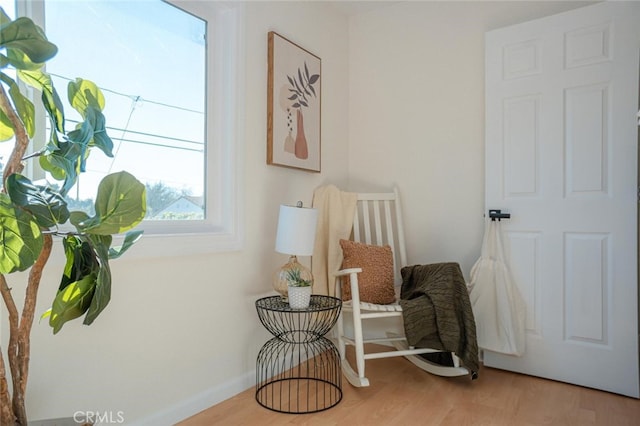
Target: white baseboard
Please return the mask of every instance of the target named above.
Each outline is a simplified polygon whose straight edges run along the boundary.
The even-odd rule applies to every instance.
[[[248,389],[255,386],[255,371],[251,371],[241,376],[206,390],[188,399],[178,403],[152,415],[131,423],[136,426],[171,426],[231,397]]]

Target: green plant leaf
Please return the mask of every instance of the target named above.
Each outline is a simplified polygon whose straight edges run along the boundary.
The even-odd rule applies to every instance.
[[[106,121],[104,116],[99,108],[88,107],[86,111],[87,115],[87,121],[90,121],[93,131],[92,139],[89,144],[89,146],[95,146],[104,152],[103,153],[109,157],[113,157],[113,142],[106,132]]]
[[[70,221],[78,230],[82,229],[80,224],[90,218],[89,217],[89,216],[86,212],[82,211],[72,211],[70,214]]]
[[[0,26],[3,26],[11,21],[10,17],[6,14],[2,7],[0,7]]]
[[[88,156],[89,145],[93,137],[93,127],[88,119],[77,125],[75,130],[72,131],[67,134],[68,141],[75,145],[76,149],[66,152],[70,155],[65,156],[70,160],[76,165],[75,170],[81,173],[86,171],[86,159]]]
[[[32,61],[25,53],[19,50],[13,49],[7,49],[6,63],[12,65],[15,69],[20,70],[38,70],[44,67],[44,63],[36,63]]]
[[[15,109],[21,120],[29,137],[33,138],[35,131],[35,109],[33,103],[23,95],[15,81],[5,74],[0,72],[0,80],[9,86],[9,94],[13,102]]]
[[[49,324],[53,329],[53,333],[57,334],[66,322],[77,318],[81,316],[88,310],[95,292],[96,280],[96,274],[92,273],[77,281],[71,283],[62,290],[58,292],[53,302],[49,319]]]
[[[45,155],[41,155],[38,159],[40,166],[42,169],[51,173],[52,177],[57,180],[64,180],[66,176],[66,173],[64,168],[57,165],[57,163],[54,164],[49,154]]]
[[[17,74],[20,79],[27,84],[41,91],[42,102],[49,116],[52,123],[52,127],[57,129],[60,132],[64,132],[64,112],[63,105],[51,79],[50,75],[40,70],[18,70]]]
[[[74,266],[76,266],[76,255],[81,247],[82,241],[78,238],[74,236],[68,236],[63,239],[63,245],[66,261],[59,287],[59,291],[63,290],[67,286],[76,280],[74,270]]]
[[[114,247],[109,249],[109,259],[114,259],[118,258],[128,250],[135,243],[139,240],[144,232],[143,230],[137,230],[135,231],[131,231],[126,233],[123,243],[121,246]]]
[[[59,148],[49,154],[39,156],[40,166],[45,170],[51,172],[53,177],[59,180],[65,179],[60,192],[64,197],[76,182],[78,174],[80,171],[80,162],[84,152],[86,151],[86,146],[68,141],[59,142]]]
[[[6,183],[7,191],[13,202],[17,205],[32,213],[37,223],[44,228],[49,228],[58,224],[65,223],[69,217],[69,212],[66,202],[62,196],[52,188],[47,186],[35,186],[29,179],[22,175],[18,174],[12,174],[7,178]]]
[[[42,250],[43,242],[42,236],[38,225],[33,219],[30,213],[15,208],[7,194],[0,194],[0,273],[5,274],[28,269],[36,260]]]
[[[24,17],[20,17],[15,20],[7,23],[0,27],[0,47],[20,50],[26,54],[32,62],[39,63],[45,62],[55,56],[58,50],[56,45],[48,41],[42,29],[36,25],[31,19]]]
[[[68,132],[67,137],[70,142],[77,144],[81,146],[86,149],[93,135],[93,130],[91,124],[87,121],[83,121],[76,126],[75,130]]]
[[[146,187],[128,172],[123,171],[108,175],[100,182],[95,202],[95,216],[77,224],[78,230],[90,234],[97,234],[101,235],[118,234],[130,230],[142,221],[146,212]]]
[[[59,331],[64,323],[79,317],[89,310],[96,291],[101,267],[91,242],[86,237],[70,235],[63,238],[63,244],[66,260],[60,285],[51,309],[43,314],[41,318],[49,317],[49,323],[54,329],[54,334]]]
[[[75,282],[92,273],[97,274],[100,265],[97,260],[96,256],[91,245],[84,237],[70,235],[63,238],[63,246],[65,251],[66,263],[58,290],[60,291],[73,282]]]
[[[101,111],[104,109],[105,101],[103,94],[96,84],[89,80],[78,78],[76,80],[68,83],[68,99],[73,108],[77,110],[81,114],[83,118],[86,118],[86,110],[90,107],[95,108]]]
[[[28,56],[23,52],[19,50],[13,49],[7,49],[7,55],[3,57],[1,63],[3,67],[9,65],[13,66],[17,70],[39,70],[43,68],[44,64],[32,62]]]
[[[0,108],[0,142],[6,141],[14,137],[14,130],[11,122],[4,112]]]
[[[90,235],[88,236],[97,255],[100,265],[94,295],[83,324],[90,325],[100,314],[109,303],[111,296],[111,273],[109,263],[109,250],[112,240],[112,235]]]
[[[286,279],[289,286],[298,287],[307,287],[312,285],[312,281],[310,280],[303,279],[301,275],[302,271],[297,267],[291,268],[293,269],[286,270]]]

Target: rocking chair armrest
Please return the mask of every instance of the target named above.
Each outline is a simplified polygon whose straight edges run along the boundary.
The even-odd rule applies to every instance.
[[[336,277],[340,277],[349,275],[353,273],[360,273],[362,272],[362,268],[347,268],[349,269],[345,269],[337,271],[334,275]]]
[[[350,278],[351,296],[354,304],[359,304],[360,299],[359,298],[358,274],[362,272],[362,268],[350,268],[346,269],[340,270],[334,273],[335,279],[335,290],[337,297],[342,298],[342,289],[341,287],[342,277],[349,276]]]

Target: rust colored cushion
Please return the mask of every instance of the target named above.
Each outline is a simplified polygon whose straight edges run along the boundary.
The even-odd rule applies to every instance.
[[[358,276],[360,301],[377,304],[387,304],[395,302],[393,262],[393,255],[390,245],[380,246],[370,245],[342,239],[340,243],[343,251],[343,259],[342,268],[362,268],[362,272]],[[343,279],[342,296],[343,301],[351,300],[351,292],[349,278]]]

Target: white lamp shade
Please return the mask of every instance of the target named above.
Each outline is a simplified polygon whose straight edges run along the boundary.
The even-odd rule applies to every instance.
[[[318,214],[317,209],[291,206],[281,205],[279,214],[275,250],[280,253],[291,255],[309,256],[313,254]]]

